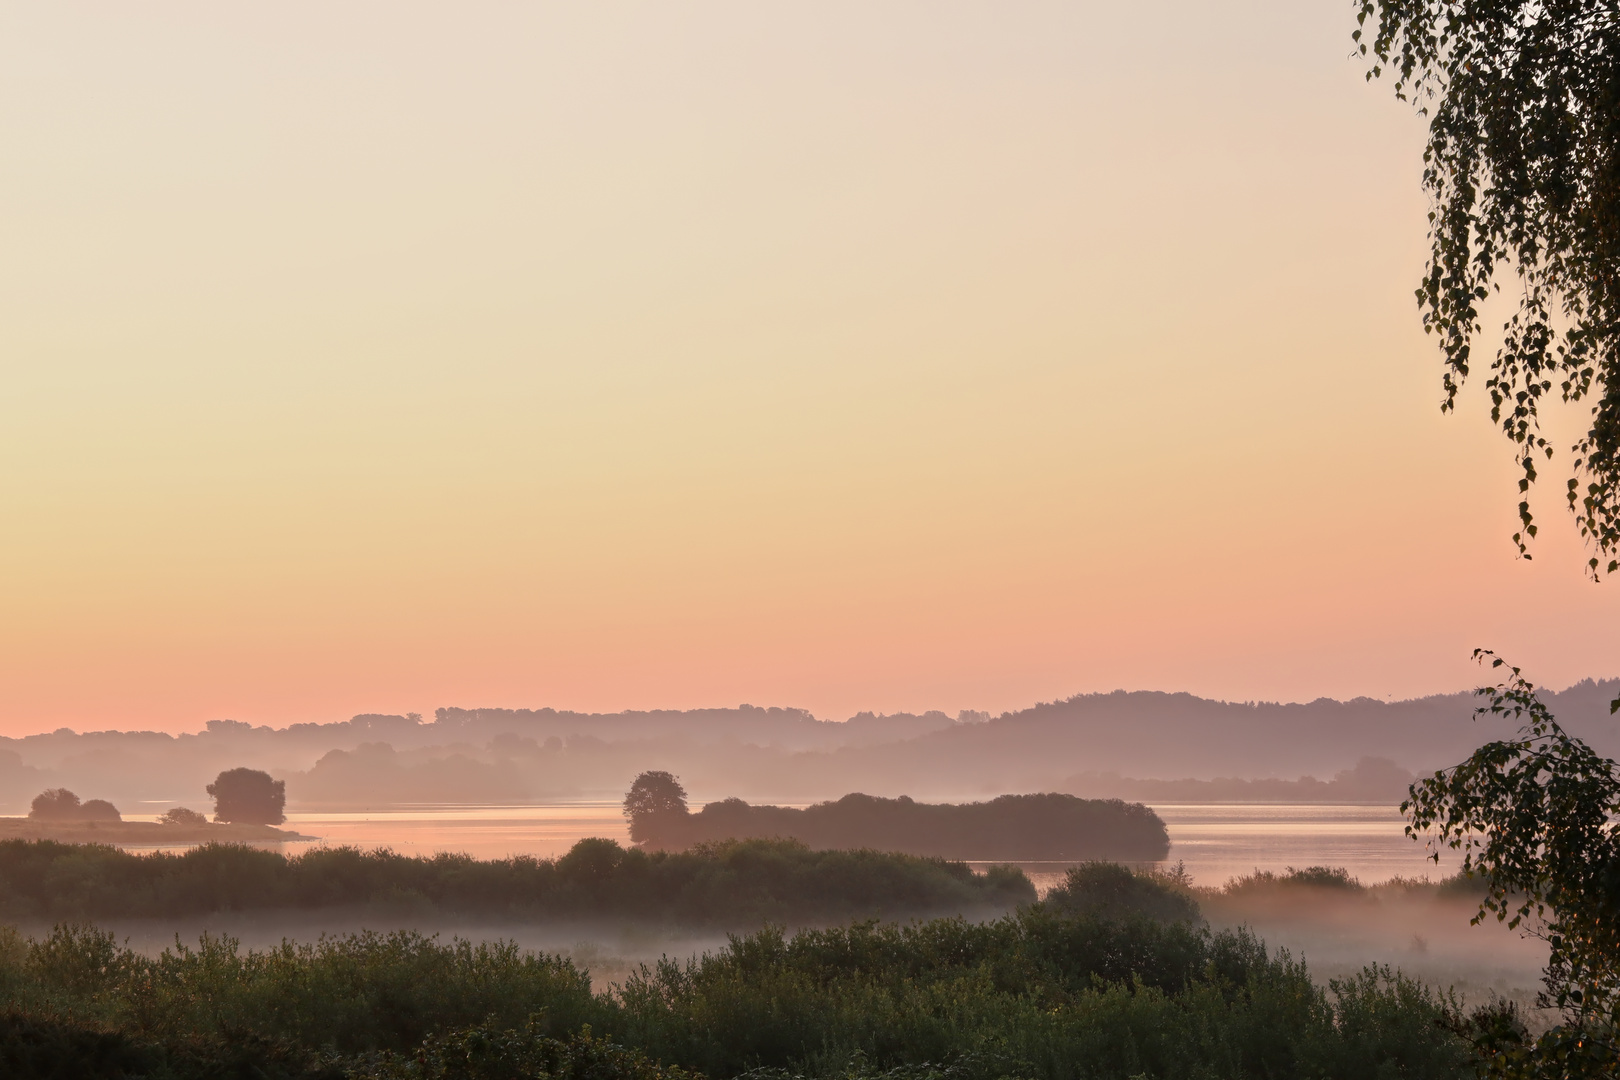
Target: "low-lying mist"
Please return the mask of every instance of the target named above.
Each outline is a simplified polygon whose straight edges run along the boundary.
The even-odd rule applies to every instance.
[[[1343,872],[1314,869],[1289,875],[1255,874],[1216,887],[1186,886],[1202,917],[1215,930],[1247,928],[1273,949],[1283,949],[1308,963],[1310,976],[1320,985],[1358,973],[1368,965],[1383,965],[1436,988],[1453,988],[1471,1006],[1497,998],[1515,1001],[1530,1016],[1546,955],[1546,945],[1492,919],[1470,925],[1479,903],[1463,881],[1430,882],[1403,878],[1366,887]],[[565,955],[588,973],[598,993],[620,984],[640,967],[667,958],[687,960],[724,948],[731,933],[748,933],[776,920],[738,918],[725,925],[683,926],[664,920],[583,917],[534,919],[445,912],[405,904],[389,909],[351,905],[304,910],[226,911],[174,916],[103,916],[90,920],[136,952],[154,957],[179,942],[193,945],[204,935],[233,937],[246,949],[265,950],[287,941],[306,942],[363,931],[405,930],[475,942],[509,941],[528,951]],[[40,938],[61,920],[44,916],[8,919],[24,934]],[[1001,917],[1006,907],[985,905],[963,910],[959,915],[974,924]],[[914,923],[927,913],[891,915],[891,921]],[[839,923],[811,920],[789,923],[789,929]]]
[[[1218,889],[1195,889],[1204,917],[1215,927],[1248,927],[1269,944],[1307,960],[1313,977],[1321,982],[1350,975],[1370,964],[1387,965],[1429,985],[1453,988],[1472,1004],[1481,1004],[1494,996],[1514,1001],[1531,1011],[1547,955],[1547,945],[1490,918],[1470,926],[1479,909],[1478,899],[1454,879],[1442,884],[1400,879],[1363,888],[1352,880],[1328,885],[1293,883],[1284,876],[1258,875],[1232,881]]]

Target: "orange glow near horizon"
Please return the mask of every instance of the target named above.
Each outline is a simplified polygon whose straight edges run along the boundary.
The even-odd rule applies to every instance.
[[[858,711],[1001,709],[1114,687],[1184,690],[1232,699],[1424,695],[1472,686],[1471,648],[1492,646],[1549,685],[1615,675],[1620,584],[1591,585],[1560,497],[1563,459],[1545,470],[1534,563],[1513,557],[1514,464],[1471,391],[1460,416],[1438,415],[1439,358],[1410,300],[1424,257],[1420,122],[1349,60],[1349,14],[1275,2],[1234,13],[1181,2],[1126,11],[1063,4],[595,5],[535,12],[498,5],[292,3],[253,12],[197,3],[51,5],[0,16],[0,170],[8,194],[0,208],[0,499],[0,735],[67,727],[190,730],[221,717],[275,725],[458,705],[587,709],[783,704],[838,720]]]

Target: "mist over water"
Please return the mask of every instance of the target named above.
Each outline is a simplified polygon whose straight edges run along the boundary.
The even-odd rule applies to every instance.
[[[1437,865],[1424,845],[1405,837],[1399,809],[1390,805],[1162,804],[1153,806],[1168,826],[1172,850],[1160,867],[1182,866],[1200,892],[1204,915],[1214,927],[1247,926],[1273,946],[1304,957],[1319,982],[1351,974],[1368,964],[1386,964],[1440,987],[1453,987],[1473,1002],[1501,996],[1527,1004],[1533,999],[1545,953],[1542,944],[1493,923],[1469,926],[1476,907],[1468,898],[1382,884],[1392,880],[1439,879],[1455,871],[1455,859],[1446,851]],[[723,934],[689,932],[614,921],[540,923],[481,920],[435,913],[334,911],[221,914],[193,918],[108,920],[103,924],[140,951],[153,953],[204,933],[234,935],[250,948],[366,929],[409,929],[472,940],[511,939],[526,948],[568,955],[590,972],[598,989],[620,981],[639,964],[709,952],[725,943]],[[460,851],[483,859],[523,855],[557,858],[584,836],[608,837],[629,845],[628,826],[618,803],[588,802],[525,806],[425,806],[374,811],[291,813],[287,827],[317,840],[283,845],[288,854],[323,846],[387,847],[408,856]],[[1341,867],[1373,890],[1342,894],[1325,891],[1236,897],[1218,893],[1223,885],[1260,870],[1276,873],[1309,866]],[[1042,894],[1059,882],[1070,863],[1019,863]],[[969,863],[980,870],[997,861],[989,858]],[[44,923],[22,928],[33,933],[48,929]]]
[[[1430,860],[1427,847],[1406,837],[1398,807],[1389,805],[1149,804],[1166,823],[1172,843],[1165,866],[1181,863],[1198,885],[1213,886],[1254,871],[1321,865],[1342,867],[1366,883],[1376,883],[1395,877],[1444,876],[1453,872],[1457,861],[1446,851],[1438,864]],[[286,828],[317,839],[281,845],[290,854],[317,846],[387,847],[407,856],[457,851],[483,859],[525,855],[549,858],[560,856],[582,837],[603,837],[629,844],[629,828],[618,803],[598,802],[523,806],[427,806],[370,811],[289,813]],[[1039,887],[1060,876],[1069,863],[1019,863]],[[980,867],[1004,860],[989,850],[970,862]],[[143,820],[147,816],[126,814],[128,820]],[[164,845],[173,851],[189,845]]]

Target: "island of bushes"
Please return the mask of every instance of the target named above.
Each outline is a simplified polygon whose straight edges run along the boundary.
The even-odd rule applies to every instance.
[[[125,821],[113,803],[102,799],[81,800],[77,794],[64,788],[49,789],[34,797],[27,817],[0,817],[0,840],[50,840],[71,843],[153,844],[198,843],[271,843],[315,839],[273,827],[284,822],[285,784],[258,770],[239,768],[223,771],[206,790],[215,800],[214,820],[193,809],[176,805],[163,813],[156,821]]]
[[[695,814],[688,809],[685,790],[671,773],[653,770],[638,775],[624,801],[633,841],[650,850],[676,850],[718,840],[775,837],[797,840],[815,849],[867,848],[951,859],[1010,862],[1107,860],[1145,862],[1165,859],[1170,841],[1163,821],[1148,807],[1115,799],[1087,799],[1060,793],[1006,795],[983,803],[927,804],[906,797],[882,798],[857,793],[804,808],[756,806],[735,798],[709,803]]]

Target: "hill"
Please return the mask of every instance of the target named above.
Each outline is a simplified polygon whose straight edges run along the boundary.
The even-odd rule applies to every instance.
[[[554,710],[440,709],[430,722],[416,716],[363,715],[335,723],[272,728],[218,720],[196,734],[62,730],[0,742],[0,812],[21,812],[32,793],[52,784],[93,791],[122,805],[203,803],[203,786],[223,769],[246,764],[286,780],[290,809],[350,809],[425,802],[508,803],[616,799],[636,775],[651,768],[677,773],[695,797],[810,802],[851,792],[959,802],[1012,791],[1069,790],[1085,795],[1125,793],[1073,785],[1109,773],[1146,780],[1297,779],[1303,775],[1332,777],[1366,757],[1386,758],[1397,769],[1420,774],[1458,761],[1482,741],[1507,733],[1506,722],[1474,721],[1474,696],[1462,693],[1395,702],[1321,699],[1307,703],[1224,702],[1183,693],[1121,692],[1081,695],[988,718],[978,714],[860,715],[842,723],[818,720],[801,710],[755,708],[586,714]],[[1562,723],[1609,756],[1620,755],[1620,727],[1606,712],[1620,681],[1585,681],[1548,697]]]

